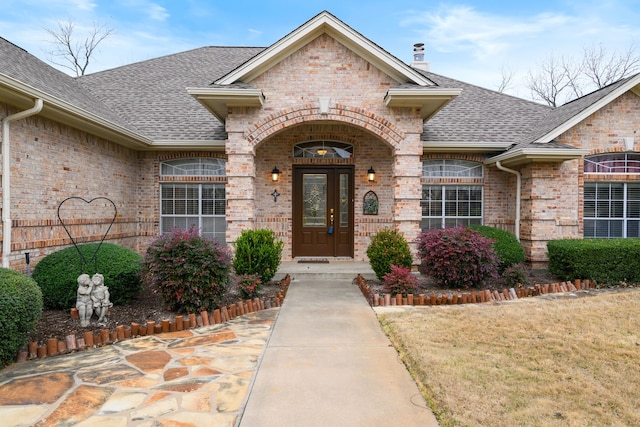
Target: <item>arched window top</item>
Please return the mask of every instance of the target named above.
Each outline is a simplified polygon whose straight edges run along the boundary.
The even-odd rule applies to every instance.
[[[617,174],[640,174],[640,153],[611,153],[609,154],[603,154],[586,157],[584,161],[584,173],[590,173]]]
[[[470,161],[454,159],[439,159],[435,160],[423,160],[423,177],[451,178],[470,177],[476,178],[479,177],[483,177],[483,167],[482,163]]]
[[[349,158],[353,157],[353,145],[351,144],[333,141],[313,141],[295,144],[293,148],[293,158]]]
[[[185,158],[162,162],[161,167],[160,174],[164,176],[225,176],[225,169],[226,163],[224,159],[214,158]]]

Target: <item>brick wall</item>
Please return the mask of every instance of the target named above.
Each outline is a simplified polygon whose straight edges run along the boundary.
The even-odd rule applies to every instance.
[[[29,251],[32,268],[44,256],[72,243],[58,220],[58,205],[68,197],[75,196],[89,200],[95,197],[105,197],[113,201],[117,208],[117,218],[108,235],[108,239],[137,250],[137,224],[138,212],[136,194],[136,184],[138,177],[138,154],[134,151],[38,116],[32,117],[11,123],[11,182],[12,254],[10,260],[10,267],[24,272],[26,267],[24,253]],[[78,242],[100,241],[113,216],[113,209],[100,200],[89,204],[83,202],[71,201],[64,204],[60,212]],[[3,105],[1,111],[11,114],[16,111]]]
[[[420,163],[422,122],[418,112],[411,109],[390,109],[384,106],[383,99],[388,89],[398,84],[372,65],[327,35],[322,35],[285,59],[250,83],[263,91],[266,99],[264,108],[231,108],[226,124],[229,140],[225,151],[228,156],[228,181],[235,191],[228,191],[228,241],[234,241],[244,228],[270,228],[285,241],[284,259],[291,259],[292,233],[292,165],[301,160],[292,158],[292,146],[299,142],[323,139],[354,144],[355,184],[355,260],[364,260],[370,236],[382,227],[396,227],[405,233],[410,240],[417,236],[420,217]],[[381,207],[377,216],[362,215],[363,195],[370,190],[377,192]],[[329,112],[323,115],[319,110],[319,97],[330,97]],[[275,165],[283,172],[276,185],[270,181],[270,171]],[[368,183],[365,173],[372,165],[376,171],[376,182]],[[275,188],[280,194],[277,204],[270,195]],[[248,195],[253,184],[255,188],[254,200]],[[324,161],[303,159],[310,163]],[[255,170],[248,166],[255,161]]]

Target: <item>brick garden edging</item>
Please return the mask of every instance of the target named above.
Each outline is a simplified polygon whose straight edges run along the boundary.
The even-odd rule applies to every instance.
[[[64,340],[53,338],[47,339],[46,345],[35,342],[29,342],[26,350],[20,350],[15,361],[20,362],[65,354],[97,348],[127,339],[149,335],[179,331],[223,323],[242,315],[262,310],[281,306],[291,281],[290,275],[287,274],[280,282],[280,289],[275,297],[269,298],[257,298],[249,300],[240,300],[236,303],[216,309],[211,314],[206,311],[177,316],[174,320],[164,319],[158,324],[154,321],[147,320],[143,323],[132,322],[130,326],[120,325],[116,326],[115,330],[105,329],[84,332],[82,338],[71,335],[66,336]]]
[[[444,292],[418,295],[409,294],[405,297],[400,294],[396,295],[375,293],[367,284],[362,276],[358,275],[355,280],[371,307],[384,306],[390,306],[413,305],[417,306],[446,305],[493,302],[500,301],[514,300],[546,294],[562,293],[571,292],[583,289],[595,289],[597,285],[596,281],[576,279],[573,283],[569,281],[563,282],[525,287],[516,289],[512,288],[499,290],[481,290]]]

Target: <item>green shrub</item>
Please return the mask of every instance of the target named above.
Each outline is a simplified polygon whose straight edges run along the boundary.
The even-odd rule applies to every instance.
[[[497,267],[498,261],[497,256],[492,247],[492,241],[473,230],[462,227],[428,230],[421,233],[418,240],[418,251],[421,260],[420,269],[421,273],[431,276],[440,286],[451,288],[468,287],[476,287],[482,284],[484,280],[493,277],[497,277]]]
[[[501,273],[507,268],[515,264],[524,263],[526,259],[524,248],[513,233],[498,228],[481,225],[472,225],[468,227],[474,230],[486,237],[494,240],[493,248],[499,259],[498,272]]]
[[[413,293],[418,289],[418,278],[412,274],[409,268],[390,265],[391,271],[384,276],[383,289],[385,293],[389,293],[394,295],[399,294],[405,295]]]
[[[43,305],[42,293],[35,281],[23,274],[4,268],[0,268],[0,365],[3,365],[15,359],[18,351],[25,343],[27,335],[34,330],[37,322],[41,317]]]
[[[413,260],[407,241],[399,231],[392,229],[382,229],[376,235],[371,238],[371,241],[366,251],[371,267],[379,280],[383,280],[384,276],[391,271],[391,265],[408,268],[411,268]]]
[[[511,288],[522,287],[529,285],[529,271],[527,267],[522,263],[517,263],[519,264],[514,264],[506,268],[502,273],[502,277],[506,286]]]
[[[52,309],[68,309],[75,306],[77,294],[77,278],[82,273],[92,274],[99,273],[103,274],[105,285],[109,288],[110,296],[110,301],[116,305],[128,304],[141,289],[140,273],[140,264],[142,257],[137,253],[127,248],[115,244],[103,242],[98,252],[94,263],[91,259],[99,244],[95,243],[77,245],[83,256],[84,260],[81,272],[80,259],[77,249],[73,246],[48,255],[38,262],[33,272],[33,277],[42,291],[45,308]]]
[[[584,279],[595,280],[599,283],[616,284],[621,281],[626,281],[634,283],[640,283],[640,239],[634,238],[621,239],[575,239],[557,240],[548,242],[549,271],[565,280]]]
[[[230,250],[216,241],[200,236],[196,227],[186,231],[176,229],[157,238],[148,248],[145,255],[141,273],[142,281],[160,292],[165,303],[172,310],[177,312],[198,313],[204,310],[211,310],[222,305],[228,287],[231,264]]]
[[[256,230],[244,230],[235,242],[235,256],[233,262],[234,271],[238,275],[247,275],[256,274],[260,276],[262,283],[268,283],[275,275],[280,264],[283,245],[283,241],[277,241],[272,230],[264,229],[258,229]]]

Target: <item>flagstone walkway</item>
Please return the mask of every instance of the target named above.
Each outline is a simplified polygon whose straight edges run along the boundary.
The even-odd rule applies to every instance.
[[[0,371],[0,424],[5,427],[20,426],[89,426],[93,427],[202,425],[218,427],[235,425],[279,309],[273,308],[247,314],[223,324],[177,332],[154,335],[123,341],[101,348],[15,364]]]

